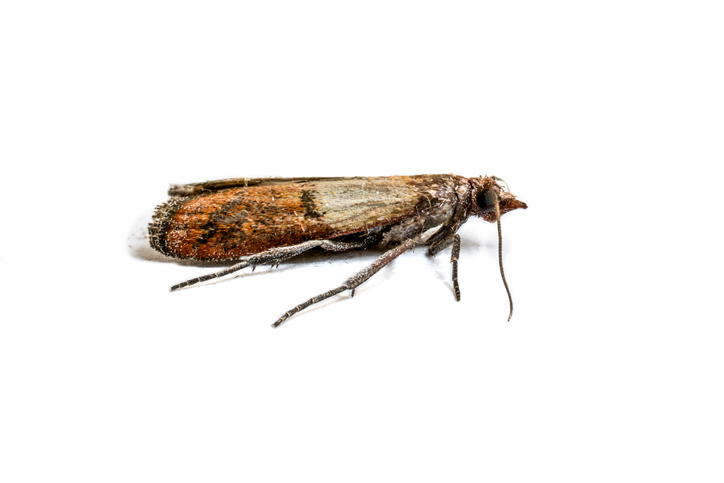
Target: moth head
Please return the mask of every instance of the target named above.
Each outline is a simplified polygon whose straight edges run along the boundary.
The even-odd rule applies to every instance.
[[[501,277],[503,281],[509,299],[510,309],[508,320],[512,317],[513,309],[513,303],[511,294],[505,277],[502,260],[502,231],[500,217],[505,213],[520,208],[526,209],[527,205],[523,202],[519,200],[507,190],[507,184],[502,179],[492,176],[490,177],[487,176],[483,177],[470,179],[473,187],[471,192],[473,212],[478,216],[491,223],[497,223],[498,239],[498,254]],[[506,186],[505,191],[498,182],[503,182]]]
[[[496,210],[496,197],[501,217],[505,213],[519,208],[526,209],[527,205],[518,199],[505,188],[501,187],[500,182],[506,183],[499,178],[486,176],[484,177],[472,179],[474,189],[471,192],[473,213],[491,223],[495,223],[497,219]]]

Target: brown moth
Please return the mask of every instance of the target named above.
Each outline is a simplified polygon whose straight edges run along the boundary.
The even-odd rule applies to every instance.
[[[433,255],[452,245],[453,282],[456,300],[460,300],[457,272],[460,247],[459,227],[473,215],[498,225],[500,271],[510,302],[510,318],[513,306],[502,266],[502,239],[500,221],[502,214],[528,206],[501,187],[497,177],[467,178],[451,174],[382,177],[314,178],[239,178],[172,186],[169,191],[170,200],[157,207],[149,228],[150,244],[155,249],[172,258],[211,261],[237,260],[236,264],[224,270],[174,285],[171,291],[261,264],[275,265],[312,248],[338,252],[380,245],[391,247],[373,263],[336,288],[312,298],[288,311],[271,326],[277,327],[294,314],[309,306],[346,290],[352,291],[399,255],[419,244],[428,245],[428,254]],[[423,234],[433,228],[438,228],[433,234],[423,238]]]

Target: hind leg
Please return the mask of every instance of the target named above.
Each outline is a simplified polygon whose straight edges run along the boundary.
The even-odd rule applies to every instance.
[[[218,278],[232,273],[250,266],[254,267],[261,264],[270,264],[274,265],[298,255],[313,248],[318,247],[328,251],[340,252],[349,250],[369,248],[370,244],[369,237],[359,242],[345,242],[326,240],[313,240],[287,247],[283,247],[270,249],[263,252],[245,257],[238,263],[226,269],[182,282],[171,287],[170,291],[175,291],[182,288],[212,279]]]

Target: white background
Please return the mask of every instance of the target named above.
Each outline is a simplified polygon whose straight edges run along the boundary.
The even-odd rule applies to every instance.
[[[724,115],[722,5],[715,1],[501,2],[163,2],[119,2],[4,2],[0,10],[2,214],[0,245],[0,480],[6,482],[331,481],[722,481],[724,442],[721,192]],[[378,253],[308,257],[226,281],[169,294],[169,285],[215,269],[165,261],[148,249],[145,228],[155,205],[165,200],[167,185],[227,177],[306,176],[366,176],[422,173],[491,174],[504,178],[530,208],[503,217],[505,268],[517,309],[507,324],[507,300],[498,274],[495,227],[476,218],[464,226],[460,271],[462,302],[453,302],[448,251],[431,260],[422,249],[402,256],[359,289],[353,300],[346,293],[301,313],[276,331],[268,325],[294,304],[335,286],[375,259]]]

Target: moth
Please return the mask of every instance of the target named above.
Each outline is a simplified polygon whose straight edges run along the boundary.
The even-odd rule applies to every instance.
[[[378,177],[279,178],[238,178],[170,186],[170,199],[157,207],[148,229],[151,247],[163,254],[181,260],[218,261],[237,261],[228,268],[174,285],[171,291],[230,274],[244,268],[265,264],[276,265],[313,248],[336,252],[365,249],[379,244],[388,248],[376,261],[334,289],[311,298],[283,314],[271,327],[277,327],[303,309],[347,290],[354,296],[355,289],[400,255],[418,245],[425,245],[432,256],[451,246],[452,279],[455,298],[459,302],[458,263],[461,241],[457,231],[472,215],[498,225],[498,255],[501,275],[510,303],[509,321],[512,315],[513,303],[502,266],[502,235],[500,219],[504,213],[528,206],[502,187],[503,180],[493,176],[470,178],[449,174]]]

